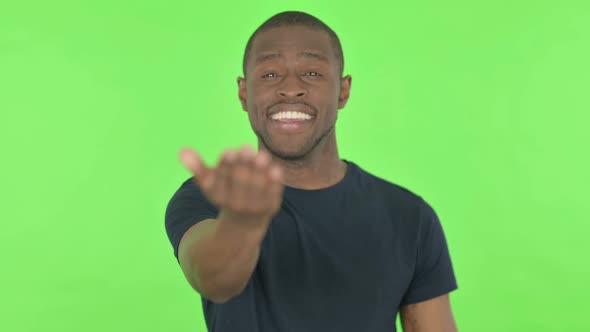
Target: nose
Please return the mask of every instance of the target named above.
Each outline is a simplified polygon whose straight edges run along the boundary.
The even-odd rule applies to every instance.
[[[284,79],[282,83],[277,90],[277,94],[285,98],[299,98],[305,96],[307,92],[306,88],[301,84],[302,82],[297,77],[290,75]]]

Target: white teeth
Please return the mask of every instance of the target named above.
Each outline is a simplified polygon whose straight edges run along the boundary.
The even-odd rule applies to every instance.
[[[297,119],[308,120],[312,118],[310,115],[304,113],[298,112],[294,112],[288,111],[290,112],[281,112],[273,114],[271,117],[273,120],[277,120],[292,119]]]

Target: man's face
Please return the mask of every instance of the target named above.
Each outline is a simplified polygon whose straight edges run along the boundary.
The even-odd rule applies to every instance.
[[[335,52],[332,47],[329,36],[326,32],[301,26],[287,26],[270,29],[259,34],[254,39],[246,68],[246,79],[239,78],[239,96],[244,110],[248,112],[250,123],[260,142],[270,152],[279,158],[292,160],[303,158],[317,146],[326,142],[335,142],[334,126],[337,118],[338,110],[344,107],[348,99],[350,89],[351,77],[341,78]]]

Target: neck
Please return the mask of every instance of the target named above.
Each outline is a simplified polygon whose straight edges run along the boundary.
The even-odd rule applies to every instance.
[[[323,141],[319,144],[307,155],[304,158],[295,160],[286,160],[273,156],[273,160],[278,163],[283,167],[284,174],[283,181],[284,185],[300,189],[314,190],[329,187],[341,181],[346,174],[347,164],[340,159],[336,143],[334,131]],[[259,142],[259,151],[262,146]]]

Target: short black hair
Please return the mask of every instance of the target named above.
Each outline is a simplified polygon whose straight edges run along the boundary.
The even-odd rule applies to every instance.
[[[246,66],[255,37],[262,32],[273,28],[287,26],[303,26],[318,30],[325,31],[329,35],[338,63],[340,75],[341,77],[343,73],[344,63],[344,59],[341,44],[339,38],[333,30],[318,18],[305,12],[297,11],[286,11],[274,15],[265,21],[262,25],[257,28],[248,40],[244,54],[243,61],[243,73],[246,78]]]

